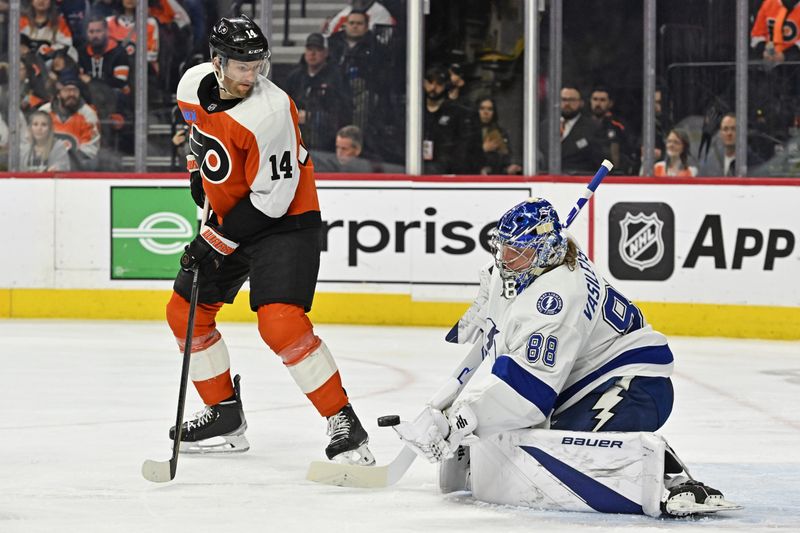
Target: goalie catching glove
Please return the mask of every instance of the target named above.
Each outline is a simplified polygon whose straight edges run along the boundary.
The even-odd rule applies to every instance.
[[[446,414],[430,405],[426,406],[414,422],[403,422],[393,428],[408,447],[432,463],[437,463],[452,457],[462,441],[477,428],[477,417],[471,408],[466,404],[460,404],[455,406]]]
[[[201,227],[200,231],[193,241],[185,247],[185,251],[180,261],[182,269],[189,271],[199,268],[206,273],[212,272],[219,269],[225,257],[234,252],[239,244],[225,237],[220,228],[207,224]]]

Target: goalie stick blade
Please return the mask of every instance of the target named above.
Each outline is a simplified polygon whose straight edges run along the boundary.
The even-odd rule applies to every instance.
[[[400,480],[416,458],[416,454],[409,447],[404,447],[395,459],[386,466],[362,466],[320,461],[311,462],[306,479],[314,482],[331,485],[356,488],[383,488],[393,485]]]
[[[388,466],[367,466],[351,465],[321,461],[313,461],[310,465],[306,478],[310,481],[329,485],[358,488],[381,488],[389,486],[388,479]]]
[[[171,465],[170,461],[156,461],[147,459],[143,464],[141,472],[144,478],[155,483],[161,483],[171,481],[173,478],[171,471]]]

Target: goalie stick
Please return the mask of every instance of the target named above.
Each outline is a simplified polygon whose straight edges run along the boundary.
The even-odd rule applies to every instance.
[[[195,316],[199,292],[199,267],[193,268],[193,278],[191,290],[187,329],[182,364],[175,431],[171,458],[167,461],[156,461],[148,459],[144,461],[141,471],[144,478],[152,482],[161,483],[170,481],[175,478],[182,433],[182,428],[188,380]],[[206,196],[203,209],[200,228],[207,222],[209,211],[209,201]]]
[[[608,160],[604,159],[600,167],[589,184],[587,186],[581,198],[579,198],[565,220],[564,227],[569,229],[569,227],[577,216],[583,207],[593,195],[597,188],[605,177],[613,168],[613,164]]]
[[[396,458],[386,465],[380,466],[362,466],[320,461],[313,461],[309,467],[306,478],[310,481],[332,485],[359,488],[385,488],[398,482],[418,456],[409,446],[404,446]],[[456,368],[447,383],[433,398],[429,403],[432,407],[443,410],[449,407],[472,376],[484,358],[482,342],[475,343],[466,357]],[[603,160],[602,164],[567,217],[564,227],[568,228],[591,197],[607,174],[613,169],[613,164],[607,160]],[[441,393],[448,388],[446,394]]]
[[[416,453],[405,445],[396,458],[387,465],[379,466],[365,466],[345,464],[326,461],[314,461],[310,464],[306,478],[310,481],[332,485],[361,488],[383,488],[394,484],[399,481],[417,457]],[[476,342],[467,355],[455,369],[445,385],[434,395],[429,404],[438,409],[443,410],[450,406],[459,393],[470,379],[483,360],[483,346],[481,342]]]

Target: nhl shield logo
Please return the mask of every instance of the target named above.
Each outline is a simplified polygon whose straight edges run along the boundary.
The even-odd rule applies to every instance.
[[[630,212],[626,212],[624,218],[619,221],[621,232],[619,243],[619,249],[620,257],[624,263],[641,271],[658,264],[664,256],[664,240],[662,234],[664,224],[659,218],[657,213],[645,215],[641,212],[634,216]]]
[[[666,202],[620,202],[611,206],[608,215],[608,257],[610,274],[620,280],[662,281],[668,279],[674,271],[675,257],[675,215],[672,209]]]

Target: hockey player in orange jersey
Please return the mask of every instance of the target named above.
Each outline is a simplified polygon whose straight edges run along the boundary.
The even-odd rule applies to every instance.
[[[259,333],[321,415],[327,418],[331,440],[325,451],[330,460],[366,465],[375,464],[367,445],[369,438],[351,407],[334,360],[325,343],[315,334],[307,314],[311,307],[320,263],[321,221],[312,162],[301,138],[296,107],[289,96],[265,77],[269,67],[269,46],[259,27],[246,17],[223,18],[213,27],[210,36],[211,60],[186,71],[177,88],[178,105],[191,129],[189,142],[192,195],[199,206],[207,195],[213,214],[185,250],[166,317],[182,351],[184,347],[193,268],[200,268],[200,291],[191,346],[190,377],[207,407],[183,425],[181,452],[226,452],[247,450],[246,426],[239,389],[239,375],[231,379],[229,352],[214,319],[224,303],[231,303],[247,277],[250,281],[250,306],[257,315]]]

